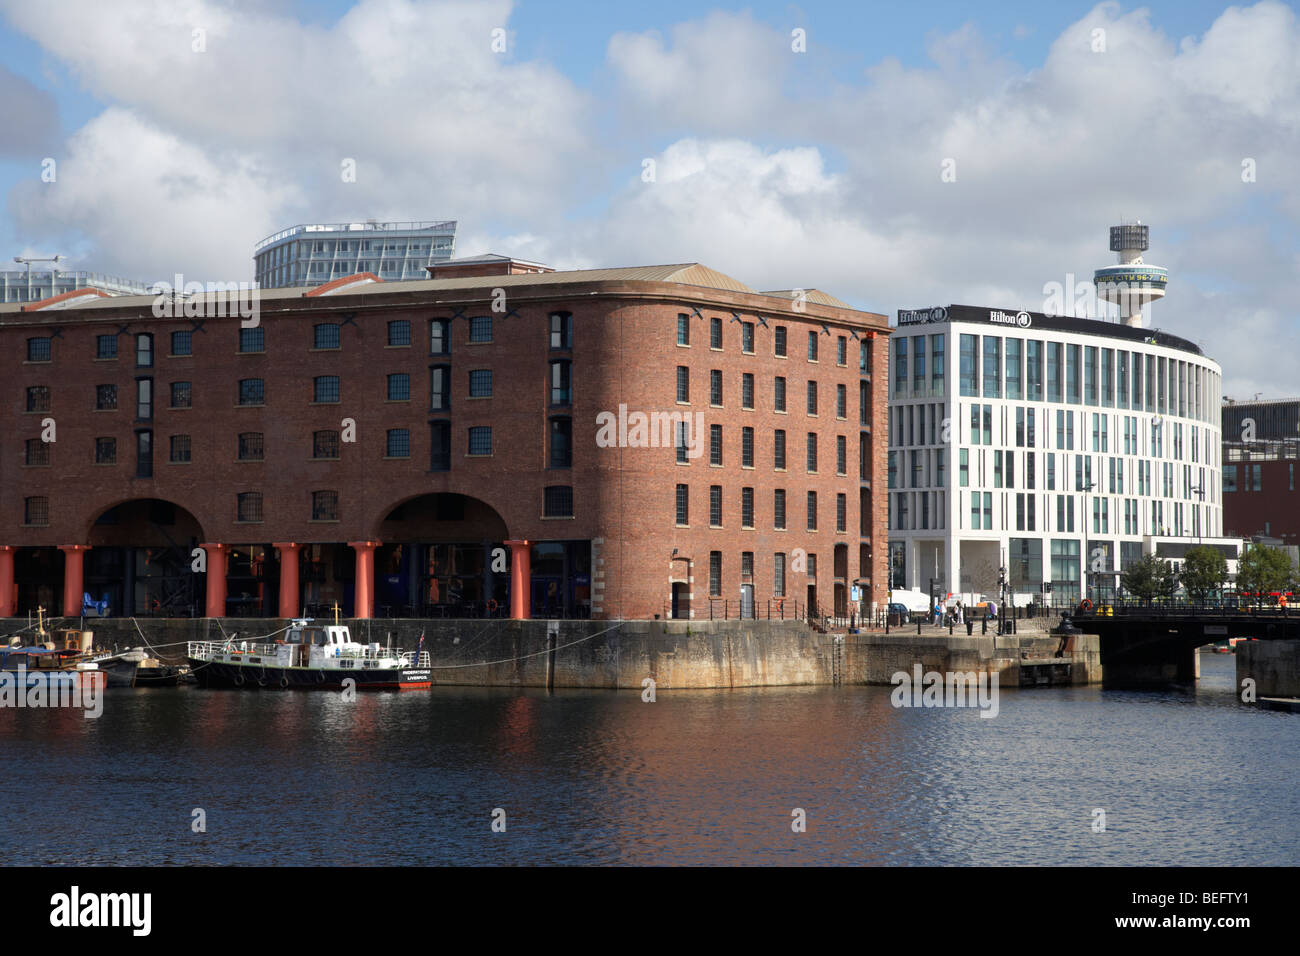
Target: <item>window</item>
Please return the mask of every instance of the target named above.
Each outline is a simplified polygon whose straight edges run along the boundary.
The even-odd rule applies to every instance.
[[[50,408],[50,391],[48,386],[29,386],[26,391],[26,411],[31,412],[48,412]]]
[[[677,366],[676,373],[677,378],[676,387],[676,401],[679,403],[689,403],[689,368],[685,366]]]
[[[340,403],[340,376],[316,376],[314,380],[314,403]]]
[[[836,531],[841,533],[846,532],[846,527],[847,495],[838,492],[836,504]]]
[[[712,406],[719,407],[723,405],[723,394],[722,371],[718,369],[710,370],[710,403]]]
[[[153,474],[153,432],[149,430],[140,430],[136,431],[137,447],[136,477],[143,478],[150,478]]]
[[[996,336],[983,336],[983,397],[992,397],[996,398],[1001,396],[1001,384],[1000,380],[1001,366],[1001,338]]]
[[[677,344],[681,346],[689,346],[689,315],[685,314],[678,314],[677,319]]]
[[[108,334],[106,335],[98,335],[96,339],[97,345],[96,358],[101,359],[112,359],[117,357],[117,334]]]
[[[753,577],[753,552],[746,551],[741,553],[741,573],[742,579],[748,579]]]
[[[741,399],[742,405],[742,409],[749,410],[754,410],[754,377],[752,373],[742,373],[742,394]]]
[[[814,490],[807,492],[807,531],[817,531],[817,494]]]
[[[313,491],[312,496],[312,521],[338,521],[338,491]]]
[[[572,350],[573,326],[571,313],[565,312],[550,313],[550,349],[555,350]]]
[[[844,367],[847,363],[847,340],[845,336],[839,336],[837,339],[837,364]]]
[[[1023,397],[1022,382],[1022,360],[1021,356],[1022,340],[1011,338],[1005,340],[1005,395],[1006,399],[1019,400]]]
[[[95,439],[95,464],[116,464],[116,439],[112,437],[101,437]]]
[[[567,360],[558,360],[550,362],[551,397],[551,405],[569,405],[572,401],[571,376],[571,362]]]
[[[153,338],[152,334],[142,333],[136,336],[136,366],[142,368],[148,368],[153,367]]]
[[[484,456],[492,454],[492,431],[490,426],[478,426],[468,429],[468,454],[474,456]]]
[[[430,367],[430,411],[445,412],[450,410],[450,366],[444,365]]]
[[[779,597],[785,597],[785,553],[776,553],[774,556],[774,596]]]
[[[313,348],[321,350],[332,350],[341,348],[341,326],[336,323],[321,323],[314,326]]]
[[[722,350],[722,319],[715,317],[710,319],[710,349]]]
[[[264,437],[262,432],[248,432],[239,434],[237,457],[239,461],[262,461],[264,457]]]
[[[394,320],[387,323],[387,346],[392,347],[407,347],[411,345],[411,325],[409,320]]]
[[[35,337],[27,339],[27,362],[48,362],[52,360],[52,339],[48,337]]]
[[[563,416],[550,418],[550,445],[549,468],[568,468],[572,466],[572,418]]]
[[[774,381],[774,410],[778,412],[786,412],[786,378],[777,376]]]
[[[722,466],[722,426],[718,424],[710,425],[710,465]]]
[[[676,511],[676,523],[679,527],[689,525],[688,485],[684,484],[677,484],[675,497]]]
[[[720,551],[711,551],[709,557],[709,594],[716,597],[721,595],[721,581],[722,555]]]
[[[152,408],[153,378],[141,378],[136,380],[137,388],[137,420],[147,421],[152,419]]]
[[[185,356],[192,355],[192,331],[175,331],[171,333],[171,354],[174,356]]]
[[[847,389],[846,385],[840,384],[836,386],[836,417],[840,419],[847,419]]]
[[[742,427],[742,467],[747,468],[754,468],[754,431],[753,427]]]
[[[408,428],[388,429],[386,435],[386,448],[385,457],[390,458],[410,458],[410,433]]]
[[[779,429],[774,431],[774,469],[783,470],[786,468],[786,434],[784,430]]]
[[[686,421],[680,421],[676,423],[676,435],[675,439],[676,457],[677,464],[689,464],[689,448],[690,444],[689,431],[689,423]]]
[[[430,354],[437,355],[450,355],[450,320],[444,319],[435,319],[430,321]]]
[[[25,498],[25,513],[24,524],[30,526],[45,526],[49,524],[49,508],[48,497],[42,496]]]
[[[969,448],[959,448],[959,483],[960,487],[969,487]]]
[[[836,437],[836,471],[837,475],[847,475],[847,441],[845,436],[840,435]],[[942,449],[940,449],[938,454],[942,457]],[[935,483],[941,485],[941,481]]]
[[[774,354],[779,357],[787,357],[787,329],[783,326],[776,326],[774,330]]]
[[[818,361],[818,334],[815,330],[808,332],[808,361],[813,362]]]
[[[247,379],[239,381],[239,389],[238,404],[242,406],[250,406],[263,405],[265,389],[263,379]]]
[[[253,328],[240,328],[239,353],[260,353],[265,351],[265,330],[261,325]]]
[[[192,390],[190,382],[174,382],[170,384],[170,406],[173,408],[190,408],[192,400]]]
[[[333,430],[322,430],[313,432],[313,459],[338,459],[340,455],[340,432]]]
[[[118,408],[117,395],[117,385],[98,385],[96,388],[96,410],[114,410]],[[48,410],[48,398],[47,403],[45,410]]]
[[[817,415],[817,382],[810,380],[807,384],[807,414],[812,415]]]
[[[430,471],[450,471],[451,457],[451,427],[449,422],[445,421],[430,422],[431,436],[431,448]]]
[[[807,435],[807,454],[806,465],[808,473],[816,473],[818,469],[817,466],[817,434],[810,431]]]
[[[722,527],[722,486],[713,484],[710,488],[710,515],[709,522],[711,527]]]
[[[469,341],[475,343],[492,341],[492,316],[475,316],[470,319],[470,336]]]
[[[749,354],[754,354],[754,323],[750,322],[741,322],[742,344],[742,352]]]
[[[170,461],[174,463],[187,463],[191,461],[191,439],[189,435],[172,435],[170,439]]]
[[[773,525],[776,530],[784,530],[786,527],[786,494],[784,489],[774,489],[774,520]]]
[[[25,451],[25,463],[29,466],[48,466],[50,462],[49,447],[48,443],[39,438],[26,440]]]
[[[237,495],[237,522],[259,522],[263,521],[262,494],[258,492],[246,492]]]
[[[574,509],[573,490],[571,486],[549,486],[544,488],[543,517],[574,517]]]
[[[387,401],[410,401],[410,376],[406,373],[396,373],[387,375]]]
[[[959,389],[962,396],[978,396],[978,357],[977,348],[978,336],[962,334],[959,340]]]
[[[743,528],[752,529],[754,526],[754,491],[753,487],[743,487],[741,495],[741,524]]]

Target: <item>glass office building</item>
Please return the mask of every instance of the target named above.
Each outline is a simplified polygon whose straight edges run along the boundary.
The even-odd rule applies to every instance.
[[[61,271],[44,268],[29,271],[22,269],[0,271],[0,302],[11,303],[30,303],[43,301],[57,295],[83,288],[92,287],[113,295],[137,295],[150,294],[153,284],[99,273],[84,271]]]
[[[373,273],[385,281],[428,279],[426,267],[450,260],[454,255],[456,221],[382,222],[370,221],[363,222],[296,225],[260,241],[254,248],[255,277],[261,288],[303,287],[318,286],[336,279],[365,272]]]
[[[1120,571],[1143,553],[1177,554],[1166,545],[1219,543],[1223,527],[1221,476],[1221,369],[1192,342],[1158,331],[1105,321],[956,305],[920,311],[899,311],[899,325],[890,338],[890,392],[888,461],[890,556],[895,586],[999,598],[1003,573],[1015,602],[1101,600],[1114,593]]]

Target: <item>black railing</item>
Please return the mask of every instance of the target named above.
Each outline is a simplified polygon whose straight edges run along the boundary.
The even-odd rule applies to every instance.
[[[807,607],[795,599],[776,597],[754,601],[726,598],[712,597],[706,599],[706,606],[698,610],[694,619],[721,620],[744,619],[799,620],[806,617]],[[690,609],[687,605],[679,605],[675,613],[671,602],[665,602],[660,615],[655,616],[667,620],[691,620]]]

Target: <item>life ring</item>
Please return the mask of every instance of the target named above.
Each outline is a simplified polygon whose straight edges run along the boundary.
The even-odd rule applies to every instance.
[[[282,689],[287,689],[289,686],[289,681],[288,676],[282,675],[279,682],[279,687]]]
[[[1093,603],[1088,599],[1086,598],[1081,601],[1079,606],[1079,610],[1084,611],[1089,611],[1093,609]]]

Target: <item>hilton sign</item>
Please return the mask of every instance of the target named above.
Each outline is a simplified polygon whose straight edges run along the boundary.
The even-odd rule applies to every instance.
[[[934,307],[926,309],[898,311],[898,326],[928,323],[947,322],[950,318],[950,309],[946,307]],[[1015,326],[1021,328],[1029,328],[1032,324],[1032,317],[1029,312],[1023,311],[1012,313],[1000,310],[992,309],[987,311],[987,321],[994,324]],[[965,314],[978,312],[968,307],[953,307],[963,312],[959,319],[967,321],[978,320],[977,314]]]

